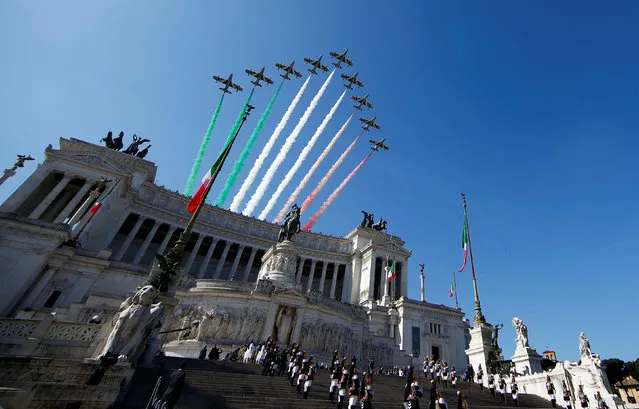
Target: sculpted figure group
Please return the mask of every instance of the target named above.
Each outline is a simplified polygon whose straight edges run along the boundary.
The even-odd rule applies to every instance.
[[[144,149],[140,150],[138,149],[143,143],[150,142],[150,140],[141,138],[134,134],[133,137],[133,142],[122,152],[124,153],[143,158],[147,155],[151,145],[147,145]],[[113,138],[111,131],[109,131],[106,137],[101,139],[100,142],[104,142],[106,147],[114,150],[119,151],[124,147],[123,142],[124,132],[119,133],[118,137]]]
[[[365,227],[374,229],[374,230],[386,232],[387,228],[387,221],[380,217],[379,221],[375,224],[374,218],[374,214],[362,210],[361,212],[364,214],[364,218],[360,225],[361,227]]]

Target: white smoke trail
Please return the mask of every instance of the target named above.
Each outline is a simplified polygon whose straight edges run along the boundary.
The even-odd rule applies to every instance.
[[[230,207],[230,211],[237,212],[246,194],[253,183],[261,167],[271,151],[280,134],[285,127],[293,112],[300,100],[310,80],[311,76],[309,76],[300,89],[289,106],[264,147],[243,183],[240,189],[234,198]]]
[[[352,113],[347,120],[335,135],[315,162],[299,184],[293,193],[286,202],[273,222],[278,224],[282,219],[291,205],[293,204],[312,176],[331,150],[337,141],[345,130],[354,115]]]
[[[247,216],[251,215],[266,191],[276,171],[284,160],[290,149],[318,103],[330,82],[334,74],[335,70],[333,70],[309,105],[304,113],[291,133],[287,138],[273,162],[268,169],[261,182],[242,213]]]
[[[291,168],[287,173],[268,202],[264,209],[259,216],[259,219],[265,219],[276,203],[283,191],[291,181],[296,172],[297,172],[314,146],[317,140],[324,130],[338,108],[346,93],[345,89],[340,97],[330,110],[307,143],[307,144],[300,153],[297,159]]]

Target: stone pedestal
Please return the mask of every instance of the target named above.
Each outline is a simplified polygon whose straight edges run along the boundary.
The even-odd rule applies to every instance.
[[[543,357],[539,355],[535,349],[529,346],[525,347],[518,343],[517,347],[513,356],[512,361],[515,366],[516,373],[527,375],[542,372],[541,362]]]
[[[296,281],[297,262],[300,257],[293,242],[287,240],[272,247],[266,252],[262,259],[262,266],[258,275],[258,280],[270,280],[279,287],[295,287]]]
[[[477,325],[470,330],[471,339],[469,344],[469,348],[465,351],[469,361],[476,373],[480,363],[485,374],[487,372],[487,364],[490,354],[494,349],[491,343],[492,331],[491,327],[487,325]]]

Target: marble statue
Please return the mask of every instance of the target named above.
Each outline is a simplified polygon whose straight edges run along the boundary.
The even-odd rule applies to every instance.
[[[527,327],[522,320],[517,317],[513,317],[512,324],[515,328],[517,335],[516,340],[517,344],[524,348],[529,347],[528,336],[528,332]]]
[[[278,244],[286,240],[291,240],[294,234],[298,233],[301,227],[300,220],[300,209],[297,204],[293,204],[292,208],[286,215],[282,226],[279,233],[278,240]]]
[[[590,344],[588,339],[583,332],[580,333],[580,337],[579,350],[581,359],[588,358],[592,358],[592,354]]]
[[[146,343],[148,337],[158,325],[161,312],[163,308],[160,303],[153,304],[158,293],[154,286],[148,285],[139,288],[133,296],[128,298],[121,304],[119,315],[113,329],[108,337],[102,353],[101,357],[111,360],[125,360],[132,361],[136,359],[142,351]]]

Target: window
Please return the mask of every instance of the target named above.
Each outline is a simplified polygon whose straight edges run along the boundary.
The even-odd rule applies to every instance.
[[[46,301],[43,306],[45,308],[53,308],[61,294],[62,294],[62,291],[58,290],[54,290],[51,295],[50,295]]]
[[[628,396],[628,399],[629,403],[634,404],[636,403],[636,401],[635,397],[631,396]],[[638,388],[639,390],[639,387],[637,387]]]

